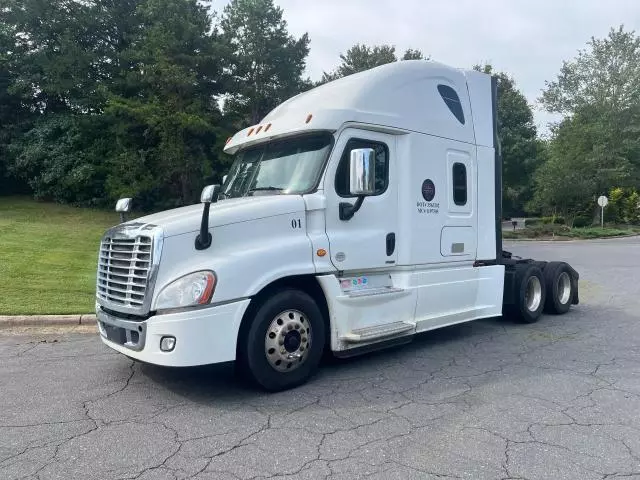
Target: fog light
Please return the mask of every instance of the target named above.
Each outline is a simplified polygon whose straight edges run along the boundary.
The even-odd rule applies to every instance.
[[[175,347],[176,340],[175,337],[171,336],[166,336],[161,338],[160,343],[160,347],[161,351],[166,352],[172,352]]]

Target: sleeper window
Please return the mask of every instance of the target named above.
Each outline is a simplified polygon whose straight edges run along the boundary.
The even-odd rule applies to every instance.
[[[439,84],[437,88],[443,100],[451,112],[460,123],[464,125],[465,121],[463,109],[458,95],[454,89],[446,85]]]
[[[347,143],[344,150],[337,169],[335,183],[336,192],[343,197],[347,197],[351,196],[349,192],[349,173],[350,153],[352,149],[369,148],[374,149],[376,161],[375,166],[375,185],[376,189],[374,195],[379,195],[385,192],[388,184],[389,164],[389,154],[388,147],[382,143],[368,140],[358,139],[350,139]]]
[[[452,168],[453,190],[453,195],[454,203],[459,206],[464,206],[467,202],[467,175],[466,166],[462,163],[454,163]]]

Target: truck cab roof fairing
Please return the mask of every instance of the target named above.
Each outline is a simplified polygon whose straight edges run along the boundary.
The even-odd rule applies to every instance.
[[[436,62],[416,60],[397,62],[381,66],[327,83],[291,98],[275,108],[257,125],[250,126],[234,135],[225,148],[226,153],[234,153],[240,147],[280,135],[312,130],[336,130],[347,121],[387,126],[475,144],[476,140],[472,121],[461,123],[442,96],[442,87],[453,90],[458,97],[464,118],[472,118],[471,105],[465,72]],[[267,132],[264,127],[258,131],[258,126],[271,125]],[[308,114],[312,114],[312,119],[307,123]]]

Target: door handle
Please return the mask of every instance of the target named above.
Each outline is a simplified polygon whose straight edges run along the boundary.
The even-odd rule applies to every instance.
[[[391,256],[394,253],[395,249],[395,233],[388,233],[386,237],[386,252],[387,256]]]

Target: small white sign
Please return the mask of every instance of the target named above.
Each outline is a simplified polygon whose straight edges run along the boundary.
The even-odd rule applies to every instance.
[[[603,208],[608,205],[608,199],[607,197],[603,195],[604,196],[600,196],[597,201],[599,206]]]

